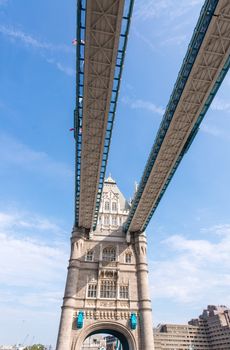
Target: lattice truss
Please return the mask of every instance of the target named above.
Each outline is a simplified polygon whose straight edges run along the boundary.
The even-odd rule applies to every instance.
[[[136,210],[129,227],[129,232],[135,232],[142,231],[152,209],[157,201],[164,186],[183,149],[184,146],[206,102],[219,75],[230,55],[230,0],[220,0],[218,4],[214,15],[211,21],[188,79],[161,147],[152,169],[146,185]]]
[[[92,225],[98,188],[100,173],[100,169],[103,157],[103,151],[106,135],[106,130],[112,92],[117,53],[118,49],[124,3],[124,0],[88,0],[86,3],[86,21],[85,44],[84,71],[83,115],[82,134],[81,167],[80,192],[79,217],[79,226],[91,229]]]

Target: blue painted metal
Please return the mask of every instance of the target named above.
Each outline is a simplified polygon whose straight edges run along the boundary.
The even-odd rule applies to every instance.
[[[84,318],[84,313],[83,311],[79,311],[77,316],[77,320],[76,324],[78,329],[79,329],[83,328]]]
[[[85,28],[85,18],[86,20],[85,11],[86,1],[78,0],[77,5],[77,32],[76,39],[77,37],[76,54],[76,107],[74,111],[74,135],[76,143],[75,164],[75,226],[78,226],[79,216],[80,187],[80,180],[81,158],[82,134],[82,127],[83,109],[82,104],[84,81],[84,72],[82,63],[84,59],[84,50]]]
[[[125,233],[129,230],[130,224],[137,208],[150,174],[161,147],[179,101],[198,53],[218,2],[218,0],[206,0],[201,10],[201,12],[191,40],[180,70],[164,115],[154,143],[151,151],[139,186],[130,210],[129,216],[124,226]],[[187,151],[198,132],[199,126],[223,80],[230,66],[229,58],[224,67],[220,73],[210,94],[207,99],[203,108],[194,126],[186,143],[173,168],[159,196],[142,229],[143,232],[148,224],[164,193],[176,170],[182,158]]]
[[[135,330],[137,326],[137,317],[135,313],[131,313],[130,320],[130,326],[132,330]]]
[[[84,47],[85,33],[86,7],[86,0],[78,0],[77,7],[77,40],[78,44],[76,47],[77,51],[76,56],[77,56],[76,73],[76,108],[74,112],[74,124],[76,145],[75,178],[75,226],[78,226],[79,218],[80,184],[81,168],[81,156],[82,134],[82,122],[83,116],[82,103],[84,84],[84,71],[81,63],[84,61]],[[125,3],[124,14],[122,20],[120,37],[116,62],[110,106],[107,125],[106,135],[104,143],[104,148],[99,180],[93,224],[93,229],[96,229],[97,222],[102,192],[106,169],[112,134],[114,120],[117,104],[124,61],[130,25],[131,18],[134,2],[134,0],[126,0]]]

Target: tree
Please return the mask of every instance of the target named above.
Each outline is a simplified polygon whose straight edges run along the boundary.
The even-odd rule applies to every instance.
[[[35,344],[31,346],[27,346],[24,350],[45,350],[45,346],[41,344]]]

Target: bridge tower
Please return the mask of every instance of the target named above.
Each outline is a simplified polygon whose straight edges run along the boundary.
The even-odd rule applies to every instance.
[[[81,228],[73,228],[71,240],[71,251],[58,338],[56,350],[80,350],[85,339],[92,334],[103,333],[108,333],[117,337],[121,342],[124,350],[154,350],[151,304],[148,289],[148,270],[146,252],[147,245],[145,235],[136,233],[127,241],[126,234],[122,231],[122,226],[128,215],[130,206],[117,186],[115,181],[110,177],[105,180],[103,190],[97,228],[92,234]]]

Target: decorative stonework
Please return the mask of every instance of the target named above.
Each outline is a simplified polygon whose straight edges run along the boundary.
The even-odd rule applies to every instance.
[[[100,264],[100,266],[105,267],[103,266],[108,267],[117,267],[117,262],[113,262],[101,261]]]
[[[85,313],[85,317],[86,319],[97,320],[110,320],[108,319],[114,320],[118,320],[123,319],[127,320],[130,318],[131,314],[131,312],[125,312],[127,311],[122,312],[118,311],[86,311]],[[77,317],[76,315],[75,319]]]
[[[130,306],[129,302],[122,302],[122,300],[119,304],[120,307],[123,308],[129,308]]]
[[[100,301],[100,304],[98,304],[102,307],[115,308],[116,306],[116,302],[114,301]]]
[[[102,279],[117,279],[118,275],[118,272],[115,270],[106,270],[104,269],[99,272],[99,277]]]
[[[96,301],[94,300],[87,300],[85,304],[86,307],[95,307],[96,305]]]
[[[64,300],[63,317],[61,325],[63,339],[67,339],[67,329],[69,345],[59,346],[56,350],[80,350],[81,346],[80,335],[85,334],[83,341],[87,335],[84,330],[88,327],[101,326],[107,329],[115,330],[120,327],[125,335],[133,336],[132,350],[154,350],[151,338],[152,326],[151,306],[149,302],[146,253],[146,238],[142,235],[131,237],[129,242],[120,224],[116,226],[111,225],[107,226],[102,223],[88,236],[83,236],[82,229],[79,229],[79,235],[76,227],[72,239],[72,249],[67,281],[66,293]],[[105,215],[121,217],[125,220],[128,214],[129,206],[116,184],[111,178],[109,183],[105,182],[99,215],[103,219]],[[79,313],[83,313],[83,324],[82,328],[77,327],[76,317]],[[131,329],[131,315],[138,315],[137,327]],[[152,346],[142,346],[148,343]],[[105,208],[105,201],[109,202]],[[145,340],[144,344],[141,338]]]

